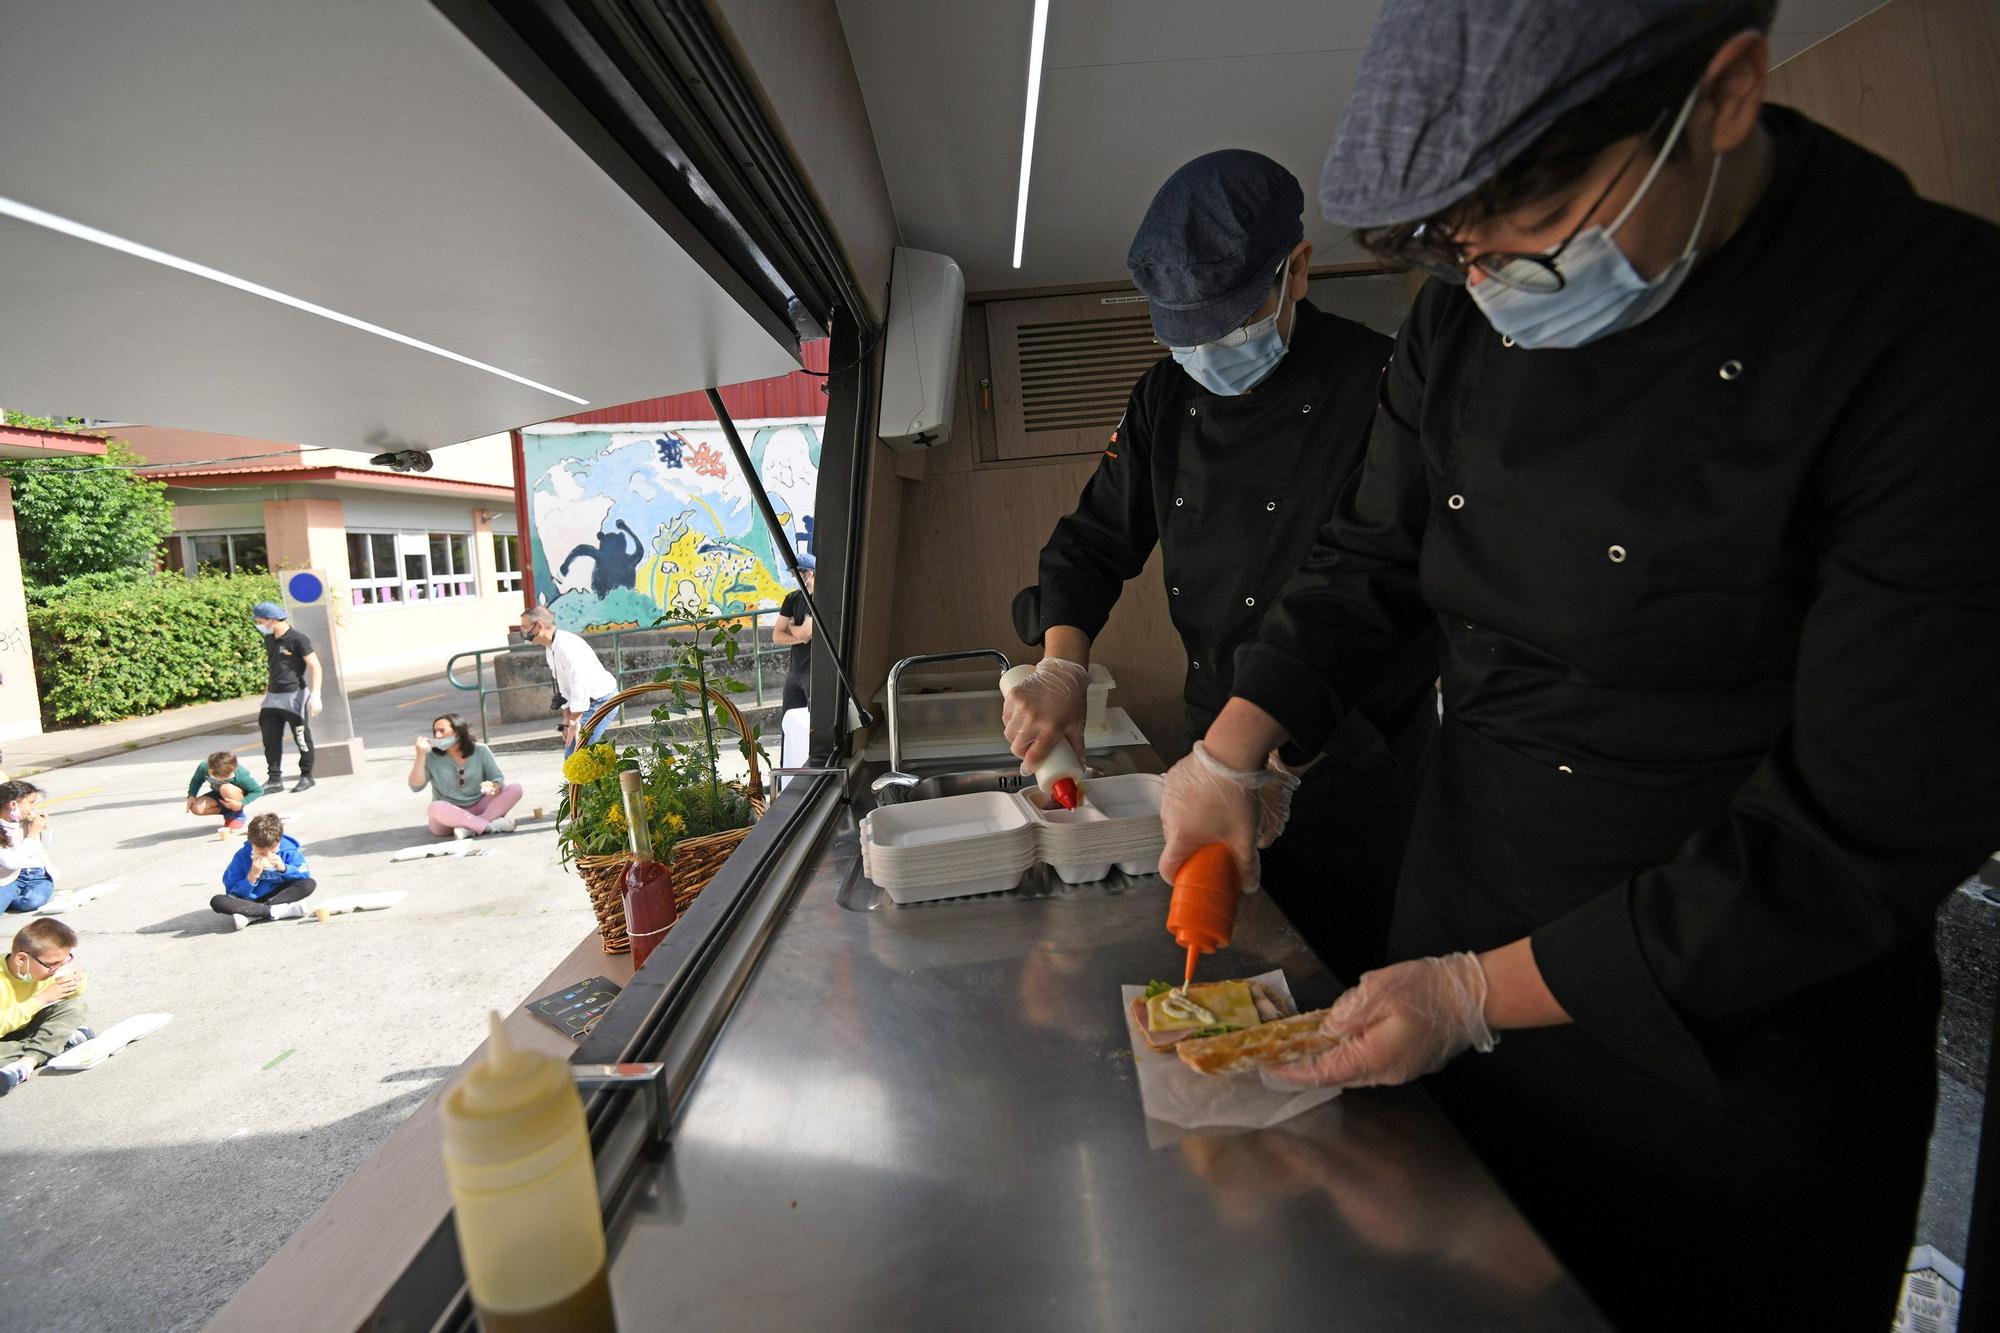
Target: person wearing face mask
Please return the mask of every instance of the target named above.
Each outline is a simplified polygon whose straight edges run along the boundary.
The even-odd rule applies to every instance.
[[[1940,995],[1932,934],[1937,907],[2000,841],[2000,714],[1991,697],[2000,634],[2000,460],[1989,421],[1991,368],[2000,364],[2000,228],[1919,198],[1896,168],[1791,110],[1763,105],[1772,0],[1389,0],[1367,48],[1321,180],[1321,207],[1373,249],[1432,270],[1397,343],[1362,473],[1238,665],[1234,696],[1205,736],[1219,762],[1243,769],[1283,738],[1310,745],[1337,727],[1397,645],[1442,625],[1444,728],[1430,756],[1396,900],[1390,964],[1340,998],[1326,1022],[1338,1048],[1273,1076],[1296,1085],[1427,1083],[1507,1191],[1619,1328],[1884,1328],[1891,1318],[1924,1178]],[[1163,868],[1256,819],[1258,794],[1175,771]]]
[[[602,665],[581,635],[558,629],[553,611],[543,605],[523,612],[518,628],[527,641],[543,648],[562,711],[562,735],[566,759],[581,744],[596,743],[615,721],[617,710],[603,715],[587,737],[579,735],[583,720],[604,704],[619,688],[619,682]]]
[[[31,921],[14,935],[0,991],[0,1095],[16,1089],[57,1054],[90,1038],[84,1000],[85,976],[74,960],[78,937],[71,927],[50,916]]]
[[[1151,201],[1127,256],[1132,279],[1147,299],[1156,340],[1171,351],[1140,378],[1075,511],[1059,522],[1039,557],[1039,584],[1016,600],[1023,636],[1045,648],[1035,676],[1012,691],[1005,705],[1006,736],[1027,770],[1065,738],[1080,756],[1090,651],[1122,590],[1160,546],[1170,614],[1188,655],[1183,696],[1188,740],[1199,739],[1230,694],[1238,648],[1255,639],[1266,609],[1306,552],[1362,458],[1389,340],[1356,323],[1319,311],[1305,296],[1313,246],[1303,238],[1303,191],[1289,170],[1260,153],[1230,148],[1200,156],[1173,173]],[[1323,744],[1282,757],[1259,753],[1241,779],[1258,784],[1269,811],[1261,829],[1240,831],[1246,888],[1263,884],[1336,973],[1352,978],[1381,960],[1418,755],[1435,727],[1433,646],[1420,642],[1377,674],[1368,710]],[[1369,833],[1335,843],[1320,836],[1337,808]],[[1289,802],[1291,831],[1278,838]]]
[[[411,791],[422,791],[428,784],[433,797],[428,809],[428,826],[431,834],[461,839],[514,831],[515,823],[508,813],[523,798],[523,787],[507,782],[490,748],[474,739],[468,723],[458,714],[435,717],[430,735],[418,738],[407,782]]]
[[[291,789],[301,792],[316,786],[312,773],[314,754],[310,719],[321,713],[321,665],[311,640],[290,625],[288,614],[280,603],[260,600],[252,609],[256,628],[263,637],[267,660],[267,691],[258,717],[268,772],[263,788],[271,793],[283,792],[282,760],[285,731],[290,730],[298,755],[299,777]]]

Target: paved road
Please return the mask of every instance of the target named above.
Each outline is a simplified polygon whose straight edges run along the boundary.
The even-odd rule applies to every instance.
[[[485,1010],[518,1004],[593,925],[582,887],[559,869],[549,821],[482,842],[483,857],[390,864],[392,850],[424,841],[423,800],[404,786],[414,736],[463,695],[430,681],[355,700],[355,722],[371,748],[366,775],[325,780],[307,794],[282,793],[261,806],[285,815],[313,861],[325,895],[402,888],[410,897],[390,911],[233,930],[207,907],[230,849],[181,808],[187,778],[199,758],[226,745],[263,773],[259,742],[249,726],[54,771],[37,780],[49,791],[59,885],[121,879],[121,890],[71,913],[96,1027],[137,1012],[172,1011],[174,1023],[86,1075],[43,1074],[0,1100],[0,1182],[9,1232],[0,1269],[0,1327],[11,1329],[198,1328],[481,1039]],[[553,815],[560,755],[543,752],[504,756],[508,776],[529,788],[519,815],[539,804]]]

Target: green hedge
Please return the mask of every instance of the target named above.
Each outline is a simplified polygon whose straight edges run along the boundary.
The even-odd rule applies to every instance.
[[[203,575],[192,578],[163,573],[136,579],[94,575],[73,579],[56,589],[30,589],[29,623],[45,727],[80,726],[145,715],[186,704],[236,698],[263,691],[266,678],[265,656],[249,610],[257,600],[278,600],[277,579],[268,575]]]

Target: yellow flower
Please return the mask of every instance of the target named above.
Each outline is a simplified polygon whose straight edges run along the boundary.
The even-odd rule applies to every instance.
[[[579,785],[587,785],[616,772],[616,750],[606,742],[580,748],[564,761],[563,774],[566,779]]]
[[[665,821],[666,825],[672,834],[677,835],[684,833],[686,828],[686,820],[678,814],[670,812],[666,817]]]
[[[621,805],[612,805],[606,813],[606,823],[614,828],[623,828],[627,822]]]

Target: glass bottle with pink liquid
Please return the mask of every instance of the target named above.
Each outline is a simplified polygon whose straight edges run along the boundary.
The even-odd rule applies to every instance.
[[[677,919],[670,867],[654,859],[653,845],[638,771],[625,771],[619,775],[622,801],[628,829],[628,849],[632,858],[623,878],[623,903],[635,970],[644,966],[651,953]]]

